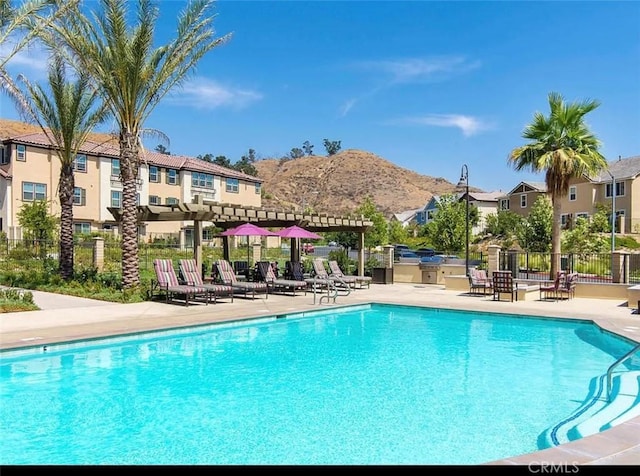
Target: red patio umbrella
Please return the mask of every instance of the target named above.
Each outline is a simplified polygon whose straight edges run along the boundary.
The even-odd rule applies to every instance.
[[[322,237],[317,234],[295,225],[282,229],[276,232],[277,235],[283,238],[292,238],[315,239],[321,239]]]
[[[276,232],[277,235],[283,238],[287,238],[299,240],[300,238],[307,239],[321,239],[322,237],[315,233],[295,225],[282,229]],[[299,241],[297,241],[298,244],[297,249],[297,253],[294,259],[299,261],[299,252],[300,250]]]
[[[224,236],[277,236],[276,234],[265,228],[260,227],[255,225],[251,223],[245,223],[238,226],[224,231],[219,235]],[[247,262],[250,263],[249,250],[249,245],[247,242]]]

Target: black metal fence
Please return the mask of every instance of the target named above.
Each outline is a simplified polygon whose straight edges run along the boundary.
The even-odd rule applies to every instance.
[[[560,269],[569,273],[578,273],[578,282],[603,283],[613,283],[612,267],[614,263],[611,253],[569,253],[560,255]],[[551,253],[544,253],[508,251],[500,253],[499,269],[512,271],[514,277],[521,279],[536,280],[546,280],[550,279]],[[632,284],[640,283],[640,254],[624,254],[620,266],[620,282]]]

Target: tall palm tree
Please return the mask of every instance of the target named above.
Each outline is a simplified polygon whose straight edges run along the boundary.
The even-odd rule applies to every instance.
[[[23,115],[32,122],[36,122],[53,145],[61,164],[58,187],[58,195],[61,207],[59,263],[62,278],[67,280],[72,278],[74,269],[73,207],[75,183],[74,174],[74,161],[79,150],[95,126],[105,118],[107,110],[98,103],[98,91],[92,87],[89,77],[85,74],[80,74],[75,82],[68,82],[64,62],[60,56],[56,56],[50,64],[48,76],[48,91],[40,85],[33,85],[23,75],[19,76],[14,94],[10,95]]]
[[[535,112],[533,121],[524,129],[522,137],[531,141],[527,144],[514,149],[509,153],[508,162],[517,170],[529,169],[534,172],[545,172],[545,179],[547,190],[551,195],[553,210],[552,243],[552,254],[550,275],[551,279],[560,268],[561,236],[561,199],[567,196],[571,179],[586,175],[591,176],[608,167],[606,160],[599,151],[601,143],[585,123],[585,115],[594,110],[601,104],[595,100],[585,100],[568,104],[560,94],[551,91],[548,96],[550,113],[548,117],[539,112]]]
[[[136,204],[136,184],[141,156],[141,136],[144,124],[155,107],[174,87],[179,86],[194,69],[198,61],[209,51],[229,39],[230,34],[216,39],[213,27],[213,0],[191,0],[179,16],[175,39],[162,46],[154,47],[154,32],[159,11],[149,0],[138,0],[135,24],[129,26],[127,6],[131,3],[125,0],[101,0],[102,12],[95,12],[89,17],[79,11],[53,26],[48,42],[53,47],[72,52],[77,69],[91,75],[119,127],[120,171],[123,188],[121,230],[123,288],[131,288],[139,285],[137,209]]]

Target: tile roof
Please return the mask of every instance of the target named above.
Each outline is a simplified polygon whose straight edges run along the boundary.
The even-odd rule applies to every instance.
[[[637,177],[640,173],[640,155],[626,158],[621,158],[617,160],[608,162],[608,171],[614,176],[616,180],[628,179]],[[590,179],[595,182],[607,182],[611,181],[611,177],[606,169]]]
[[[194,171],[219,175],[227,177],[248,180],[254,182],[263,182],[260,178],[250,175],[196,158],[184,156],[163,154],[153,151],[144,150],[143,154],[142,161],[150,165],[176,169]],[[119,150],[113,139],[102,142],[98,142],[94,140],[87,140],[81,147],[79,151],[83,153],[98,156],[119,158]],[[49,148],[54,147],[47,137],[44,133],[31,133],[5,139],[6,142],[12,142]]]
[[[498,198],[504,196],[504,192],[500,191],[484,192],[471,192],[470,190],[469,195],[470,199],[478,201],[498,201]]]

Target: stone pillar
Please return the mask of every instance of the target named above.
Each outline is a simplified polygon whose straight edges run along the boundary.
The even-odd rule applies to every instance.
[[[384,246],[383,247],[383,266],[386,268],[393,268],[394,261],[394,257],[393,255],[394,251],[394,247],[391,245],[386,245]]]
[[[104,268],[104,239],[101,237],[93,237],[93,266],[100,272],[102,272]]]
[[[499,259],[501,248],[497,245],[489,245],[488,250],[487,267],[488,265],[487,273],[490,278],[494,272],[499,270]]]
[[[261,261],[261,242],[257,242],[252,244],[253,250],[253,262],[254,264],[260,261]],[[250,267],[251,263],[249,263]]]
[[[186,236],[185,229],[183,228],[181,228],[179,232],[179,243],[180,249],[184,249],[186,246]]]
[[[612,254],[612,283],[629,283],[629,265],[628,267],[629,257],[629,253],[620,251],[614,251]],[[625,261],[627,264],[625,267]]]

